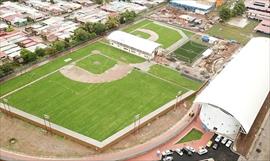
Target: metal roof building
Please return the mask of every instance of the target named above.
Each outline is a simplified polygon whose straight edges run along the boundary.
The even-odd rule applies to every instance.
[[[201,104],[201,110],[200,117],[204,125],[207,129],[212,130],[225,135],[233,135],[241,129],[241,132],[248,133],[268,94],[270,89],[270,44],[270,39],[268,38],[257,37],[250,40],[246,45],[210,83],[195,99],[195,103]]]
[[[147,39],[144,39],[122,31],[115,31],[111,33],[107,38],[111,43],[113,46],[121,49],[136,55],[143,57],[147,59],[149,58],[149,59],[153,58],[156,53],[158,49],[161,45],[155,42],[151,41]]]

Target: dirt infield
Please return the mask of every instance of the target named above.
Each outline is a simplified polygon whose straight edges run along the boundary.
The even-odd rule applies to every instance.
[[[140,31],[148,34],[151,36],[147,39],[153,41],[154,41],[158,40],[159,36],[157,33],[151,30],[145,29],[137,29],[135,30]]]
[[[127,75],[132,71],[133,67],[129,66],[130,65],[118,63],[113,67],[105,72],[101,74],[94,74],[83,69],[74,65],[75,64],[68,65],[60,70],[60,73],[64,75],[66,77],[72,80],[85,83],[102,83],[109,82],[121,79]]]

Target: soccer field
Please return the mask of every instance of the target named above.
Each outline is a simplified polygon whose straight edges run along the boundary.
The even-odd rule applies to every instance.
[[[155,110],[174,98],[179,91],[186,92],[190,89],[197,89],[197,82],[187,79],[182,82],[178,79],[178,84],[168,82],[138,70],[133,69],[130,74],[119,80],[106,83],[90,84],[92,83],[84,83],[71,80],[63,75],[58,71],[18,91],[7,96],[8,101],[10,105],[41,118],[46,114],[50,116],[51,122],[77,132],[94,139],[101,141],[109,137],[133,122],[135,115],[140,114],[142,117]],[[18,88],[60,68],[66,65],[73,63],[76,59],[79,61],[74,63],[87,71],[100,74],[113,66],[119,61],[127,63],[139,63],[145,60],[117,49],[100,42],[97,42],[63,57],[61,57],[49,63],[39,68],[6,82],[0,85],[6,90],[2,94],[15,90],[13,84]],[[169,80],[180,74],[172,72],[169,79],[163,74],[154,74],[161,77],[161,78]],[[94,50],[106,55],[106,57],[101,55],[91,55]],[[64,61],[67,57],[74,59],[68,63]],[[162,68],[154,70],[164,73]],[[29,80],[29,75],[34,77]],[[191,86],[184,85],[188,82]]]
[[[208,47],[204,45],[191,41],[189,41],[175,51],[174,52],[174,56],[178,59],[189,63],[193,63]]]
[[[177,30],[180,30],[178,29],[173,29],[164,25],[161,25],[153,21],[149,20],[144,20],[139,22],[124,29],[125,32],[128,32],[135,35],[138,35],[138,31],[135,29],[145,29],[150,30],[154,32],[159,36],[156,42],[161,44],[163,48],[167,48],[169,47],[182,38],[182,37]],[[142,35],[143,38],[147,38],[147,36],[146,35]]]

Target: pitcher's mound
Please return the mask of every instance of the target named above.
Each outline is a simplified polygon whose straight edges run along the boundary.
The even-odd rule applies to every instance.
[[[60,70],[60,73],[64,75],[66,77],[72,80],[85,83],[102,83],[109,82],[121,79],[127,75],[132,71],[133,67],[130,66],[126,64],[116,64],[115,66],[105,72],[101,74],[94,74],[87,71],[81,68],[74,65],[70,65],[66,66]]]

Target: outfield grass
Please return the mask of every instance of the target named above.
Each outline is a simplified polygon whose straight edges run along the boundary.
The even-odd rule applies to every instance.
[[[132,34],[145,39],[147,39],[152,35],[150,35],[147,33],[136,30],[137,31],[132,32]]]
[[[140,63],[144,61],[144,59],[131,54],[127,53],[123,51],[104,44],[100,42],[97,42],[93,44],[90,44],[87,46],[64,56],[58,58],[40,67],[23,74],[23,75],[19,76],[7,81],[0,84],[0,96],[1,96],[18,88],[37,79],[66,65],[72,62],[90,54],[92,50],[98,50],[107,55],[113,58],[118,59],[127,63]],[[72,61],[68,62],[68,63],[64,61],[64,60],[71,57]]]
[[[163,105],[174,98],[178,91],[186,92],[186,90],[178,86],[156,78],[136,70],[132,70],[134,71],[122,79],[108,83],[98,84],[93,84],[81,83],[68,79],[58,72],[51,75],[7,97],[9,101],[9,104],[28,113],[35,115],[42,118],[45,113],[50,116],[52,122],[92,138],[101,141],[105,139],[133,122],[135,114],[141,114],[142,117]]]
[[[189,41],[175,51],[174,52],[176,58],[180,60],[186,61],[190,63],[193,63],[199,55],[200,55],[209,47],[192,41]]]
[[[178,143],[183,143],[195,140],[197,140],[201,139],[201,138],[203,134],[202,132],[194,128],[186,135],[178,142],[176,143],[180,144]]]
[[[254,20],[248,20],[250,21],[244,28],[240,28],[235,26],[232,26],[226,23],[219,23],[215,25],[210,29],[207,32],[208,34],[213,36],[218,37],[229,40],[235,40],[244,45],[245,44],[255,35],[257,34],[253,32],[253,29],[257,26],[259,22]]]
[[[160,65],[154,65],[150,67],[149,73],[150,73],[160,77],[167,80],[175,83],[179,85],[188,89],[195,90],[199,89],[202,84],[201,82],[195,81],[188,78],[180,74],[179,72],[168,68]]]
[[[102,55],[96,54],[94,54],[76,63],[76,65],[94,74],[99,74],[103,73],[107,70],[113,67],[117,62],[114,60],[112,60]]]
[[[132,34],[137,35],[134,33],[136,29],[142,28],[143,29],[147,29],[151,30],[155,32],[159,35],[159,37],[156,42],[161,44],[163,48],[167,48],[169,47],[182,38],[182,37],[177,31],[177,29],[175,29],[175,30],[168,27],[163,26],[155,23],[153,21],[147,20],[143,20],[136,24],[130,26],[124,29],[124,31],[128,32]],[[189,31],[184,31],[187,32]]]

